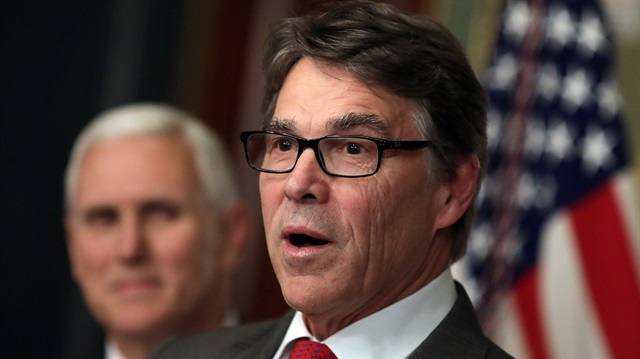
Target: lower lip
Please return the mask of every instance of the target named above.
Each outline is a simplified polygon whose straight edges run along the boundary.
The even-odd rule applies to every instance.
[[[148,279],[146,280],[141,280],[123,281],[118,283],[115,287],[115,291],[120,294],[125,295],[131,296],[135,295],[144,294],[156,289],[159,287],[159,281],[152,279]]]
[[[312,246],[298,247],[292,244],[289,240],[284,240],[284,250],[287,256],[295,258],[306,258],[317,255],[326,250],[330,249],[334,245],[330,242],[325,243],[327,244]]]

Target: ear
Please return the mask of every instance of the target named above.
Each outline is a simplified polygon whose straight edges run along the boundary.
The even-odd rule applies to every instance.
[[[458,220],[465,212],[473,200],[476,190],[476,184],[480,169],[479,161],[476,155],[471,155],[467,156],[462,156],[456,160],[455,170],[447,180],[443,183],[444,191],[443,205],[436,218],[436,228],[445,228],[450,226]]]
[[[233,270],[244,255],[252,224],[251,217],[247,208],[242,203],[236,203],[228,208],[224,213],[222,220],[224,228],[222,242],[223,240],[223,252],[219,264],[221,270],[225,272],[229,272]]]

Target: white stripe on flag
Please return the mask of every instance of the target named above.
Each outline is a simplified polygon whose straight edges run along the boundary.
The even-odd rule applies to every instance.
[[[495,314],[499,319],[495,329],[494,333],[491,333],[491,337],[497,345],[516,358],[530,358],[531,356],[527,349],[525,334],[518,310],[517,303],[513,295],[513,290],[510,293],[504,296],[500,303],[500,305]]]
[[[549,219],[542,232],[539,262],[540,284],[539,292],[542,318],[543,334],[549,346],[548,353],[551,358],[610,358],[605,339],[598,323],[591,297],[586,285],[578,249],[575,244],[576,237],[566,212],[561,211]]]
[[[635,183],[636,179],[629,168],[613,176],[613,192],[617,202],[621,209],[620,213],[624,217],[621,219],[628,233],[628,237],[631,241],[630,246],[633,261],[636,267],[637,278],[640,278],[640,210],[637,205],[638,194],[636,191]]]

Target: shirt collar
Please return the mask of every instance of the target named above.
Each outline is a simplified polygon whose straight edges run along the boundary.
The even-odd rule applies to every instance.
[[[339,358],[364,357],[397,358],[406,358],[424,341],[452,308],[457,296],[453,279],[450,269],[446,269],[443,273],[419,290],[407,297],[342,329],[324,341]],[[303,320],[302,313],[296,312],[282,342],[273,359],[280,359],[287,358],[293,348],[295,339],[306,337],[317,341],[309,332]]]
[[[105,346],[105,358],[108,359],[126,359],[122,353],[120,351],[116,344],[108,340],[107,339]]]

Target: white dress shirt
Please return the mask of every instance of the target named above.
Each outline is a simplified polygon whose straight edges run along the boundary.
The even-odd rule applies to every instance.
[[[339,359],[362,358],[407,358],[430,334],[444,318],[453,306],[457,296],[454,282],[450,268],[446,270],[421,289],[407,297],[342,329],[323,341],[334,353]],[[302,318],[302,313],[296,312],[281,344],[273,359],[287,359],[292,351],[296,338],[307,337],[311,340],[318,341],[309,332]]]
[[[105,358],[108,359],[126,359],[122,353],[120,351],[116,344],[110,341],[106,340],[105,349]]]

